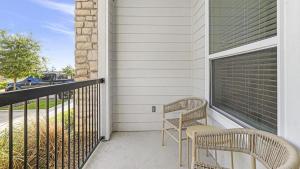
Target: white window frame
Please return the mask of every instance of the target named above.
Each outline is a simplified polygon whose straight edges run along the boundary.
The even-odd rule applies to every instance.
[[[283,126],[284,121],[284,117],[281,104],[283,103],[281,81],[282,83],[283,78],[280,71],[281,69],[281,62],[282,58],[281,55],[280,36],[281,32],[280,29],[281,25],[280,14],[280,0],[277,0],[277,36],[269,38],[238,47],[223,51],[211,54],[209,52],[210,47],[209,46],[209,1],[206,1],[205,6],[205,45],[206,43],[205,50],[205,67],[206,71],[205,76],[205,96],[207,100],[211,101],[211,78],[210,80],[211,74],[211,61],[216,59],[228,57],[243,54],[272,48],[277,47],[277,135],[284,135],[284,129],[280,126]],[[220,112],[213,109],[209,108],[209,117],[216,121],[224,127],[227,128],[243,128],[243,126],[251,127],[250,125],[244,122],[237,118],[231,116],[229,113],[223,112],[228,116],[227,117]],[[232,117],[235,121],[229,119],[228,117]]]

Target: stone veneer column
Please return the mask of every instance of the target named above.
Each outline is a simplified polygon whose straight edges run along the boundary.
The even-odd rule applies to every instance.
[[[97,12],[98,4],[98,0],[76,0],[75,24],[76,38],[75,42],[76,46],[75,55],[75,62],[76,60],[75,67],[76,71],[75,80],[79,81],[98,78],[98,19],[98,10]]]

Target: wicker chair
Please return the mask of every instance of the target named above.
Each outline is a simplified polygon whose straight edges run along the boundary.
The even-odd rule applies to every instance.
[[[190,126],[196,125],[207,124],[207,115],[206,111],[207,101],[199,98],[193,97],[189,97],[191,98],[187,98],[176,101],[166,105],[164,105],[163,110],[163,118],[162,139],[162,144],[164,147],[165,137],[165,133],[167,134],[177,142],[179,147],[179,164],[181,167],[182,163],[182,140],[183,140],[187,139],[182,137],[182,130],[183,130]],[[166,114],[171,112],[179,112],[180,114],[179,118],[166,118]],[[172,130],[172,129],[178,132],[178,137],[175,136],[171,134],[172,133],[168,130]],[[203,124],[198,121],[202,119],[206,120]],[[166,124],[171,128],[166,128]]]
[[[195,136],[193,144],[193,163],[194,169],[219,169],[223,167],[210,165],[195,159],[198,159],[195,152],[199,148],[226,151],[231,151],[245,153],[251,155],[252,169],[256,169],[256,159],[260,161],[266,168],[271,169],[299,169],[299,162],[298,155],[296,149],[292,146],[286,141],[278,136],[267,132],[257,130],[247,129],[230,129],[226,130],[218,130],[207,132],[195,133]],[[233,167],[233,159],[232,161],[232,169]]]

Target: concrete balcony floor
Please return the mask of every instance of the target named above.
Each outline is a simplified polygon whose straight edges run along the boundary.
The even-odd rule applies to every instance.
[[[87,169],[187,169],[187,160],[186,141],[183,142],[183,167],[179,167],[178,160],[178,149],[177,143],[169,138],[171,137],[166,137],[166,146],[164,147],[161,146],[161,135],[159,131],[152,131],[148,132],[117,132],[113,133],[110,141],[104,142],[100,144],[91,157],[84,168]],[[205,151],[201,151],[200,157],[206,158],[201,160],[213,162],[211,157],[207,157],[202,154],[206,154]]]

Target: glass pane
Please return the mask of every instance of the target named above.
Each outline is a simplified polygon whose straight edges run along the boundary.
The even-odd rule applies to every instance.
[[[277,32],[277,0],[210,0],[210,54],[226,50],[248,44],[253,42],[271,37],[276,36]]]
[[[255,128],[275,133],[277,132],[277,59],[276,48],[269,49],[251,53],[218,59],[212,61],[212,98],[212,106],[223,111]]]

